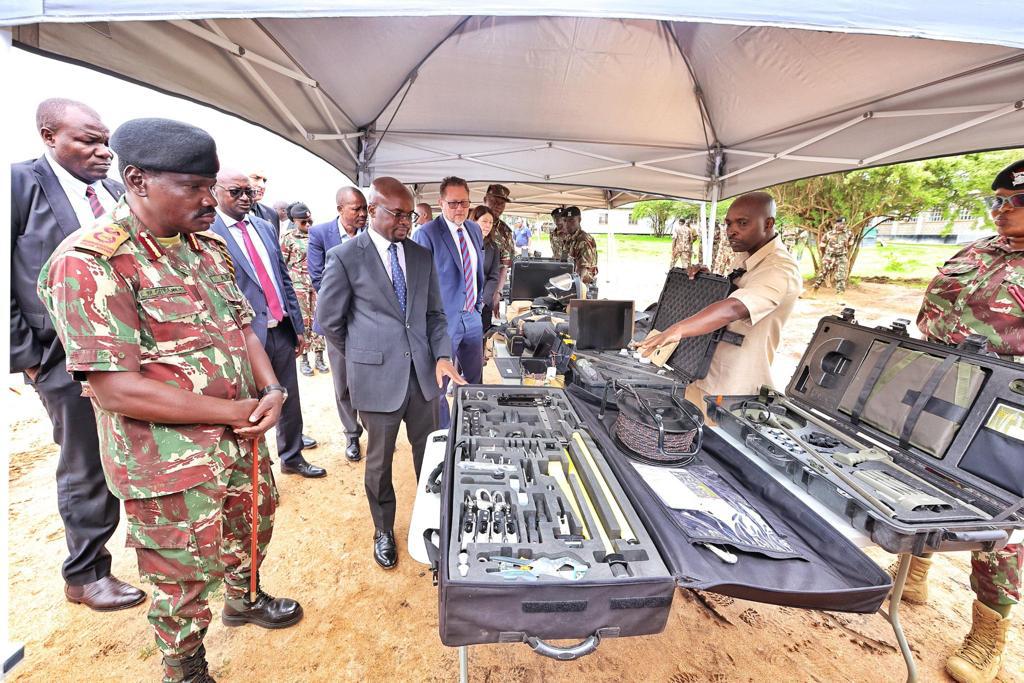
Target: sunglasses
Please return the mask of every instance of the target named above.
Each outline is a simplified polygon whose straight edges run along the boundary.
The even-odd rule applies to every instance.
[[[462,201],[447,201],[443,202],[452,210],[459,208],[468,208],[471,202],[468,200],[464,200]]]
[[[1024,193],[1006,196],[995,195],[986,197],[984,201],[990,212],[995,212],[1001,209],[1004,205],[1008,205],[1012,208],[1024,208]]]
[[[243,194],[251,199],[255,197],[256,190],[252,188],[228,188],[219,185],[216,187],[220,187],[225,190],[226,190],[232,199],[237,199]]]
[[[415,223],[420,214],[414,211],[409,212],[395,211],[389,209],[383,206],[378,206],[378,208],[390,214],[398,223],[407,220],[411,223]]]

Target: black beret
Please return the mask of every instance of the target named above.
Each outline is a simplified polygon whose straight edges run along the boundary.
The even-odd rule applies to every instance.
[[[564,217],[565,209],[562,207],[558,207],[551,211],[551,216],[554,218],[559,218]]]
[[[158,118],[141,118],[128,121],[117,128],[111,137],[109,146],[125,165],[131,165],[145,170],[171,172],[215,177],[220,168],[215,141],[207,132],[195,126],[174,120]]]
[[[564,216],[568,218],[573,217],[577,217],[581,216],[581,211],[579,207],[575,206],[571,206],[564,209]]]
[[[296,202],[288,206],[288,219],[304,219],[309,218],[311,214],[309,209],[303,202]]]
[[[992,190],[1004,189],[1013,191],[1024,190],[1024,158],[1009,165],[997,174],[991,186]]]

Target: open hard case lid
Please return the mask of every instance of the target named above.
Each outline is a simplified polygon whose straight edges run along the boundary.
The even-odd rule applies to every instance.
[[[981,342],[955,347],[912,339],[907,333],[907,321],[900,321],[889,328],[856,325],[853,309],[846,309],[841,317],[824,317],[818,326],[786,390],[787,397],[807,411],[825,418],[844,433],[866,435],[895,451],[924,476],[952,483],[998,519],[1024,519],[1024,366],[985,353]]]

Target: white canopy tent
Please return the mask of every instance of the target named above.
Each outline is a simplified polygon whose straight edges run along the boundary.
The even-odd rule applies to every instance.
[[[472,181],[509,183],[520,206],[541,210],[552,205],[617,206],[651,195],[711,201],[796,178],[962,152],[1024,145],[1024,28],[1005,15],[1002,3],[937,0],[916,7],[882,0],[837,0],[826,8],[806,2],[724,0],[711,7],[695,0],[470,2],[454,0],[439,10],[424,0],[287,3],[278,1],[178,2],[35,0],[0,9],[0,25],[12,25],[14,45],[93,67],[224,110],[273,131],[318,155],[363,186],[375,175],[393,175],[418,188],[455,173]]]

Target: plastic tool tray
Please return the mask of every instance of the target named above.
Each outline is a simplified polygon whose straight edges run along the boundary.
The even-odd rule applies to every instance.
[[[681,340],[663,368],[641,361],[631,352],[623,354],[621,348],[577,350],[577,355],[591,362],[598,374],[597,378],[573,379],[593,395],[599,395],[604,383],[628,381],[640,386],[666,386],[675,382],[687,384],[706,375],[718,343],[725,338],[731,338],[724,329],[705,335]],[[727,297],[732,286],[728,278],[701,272],[691,280],[684,269],[674,268],[668,273],[658,303],[653,322],[653,329],[664,331],[673,324],[697,313],[709,305]]]
[[[675,512],[660,501],[613,437],[614,410],[598,416],[598,405],[582,399],[582,392],[536,387],[470,386],[457,389],[443,481],[439,567],[441,640],[451,646],[493,642],[526,642],[544,655],[571,659],[591,651],[603,637],[651,634],[664,629],[676,586],[706,589],[738,597],[792,606],[863,612],[876,611],[890,588],[888,576],[864,554],[764,472],[708,432],[695,466],[712,468],[724,485],[757,511],[792,551],[783,555],[712,545],[706,537],[687,535]],[[578,645],[559,650],[546,639],[584,639]]]
[[[999,548],[1007,542],[1011,530],[1024,527],[1024,366],[981,353],[979,347],[958,348],[911,339],[901,323],[892,329],[863,327],[854,323],[852,309],[842,316],[822,319],[784,395],[763,390],[760,396],[708,397],[709,416],[748,447],[754,457],[763,458],[891,553]]]

